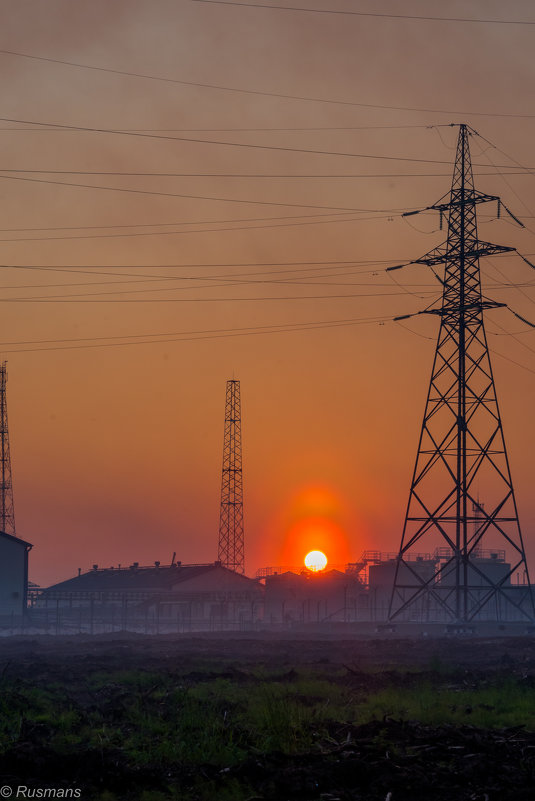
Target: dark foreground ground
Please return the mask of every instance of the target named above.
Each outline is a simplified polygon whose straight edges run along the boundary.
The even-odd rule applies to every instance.
[[[222,634],[218,635],[0,638],[0,797],[75,797],[105,801],[167,801],[287,801],[513,801],[535,800],[535,637],[439,638],[314,639],[303,633],[283,636]]]

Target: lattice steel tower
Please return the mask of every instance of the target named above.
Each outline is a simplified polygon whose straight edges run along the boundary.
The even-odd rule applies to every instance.
[[[9,439],[6,394],[7,372],[7,361],[0,363],[0,531],[16,536],[13,498],[11,465]]]
[[[233,379],[226,382],[226,400],[220,514],[218,558],[223,566],[240,573],[244,573],[244,539],[243,506],[242,453],[240,382]]]
[[[440,318],[440,326],[391,598],[388,619],[439,619],[462,623],[478,619],[533,619],[534,611],[527,565],[484,325],[484,311],[505,305],[482,296],[479,257],[515,250],[479,240],[477,230],[476,205],[493,200],[498,204],[498,217],[502,205],[499,198],[475,190],[469,150],[470,128],[462,124],[459,133],[450,197],[429,207],[448,220],[447,242],[412,263],[444,266],[442,302],[440,308],[430,308],[417,314],[433,314]]]

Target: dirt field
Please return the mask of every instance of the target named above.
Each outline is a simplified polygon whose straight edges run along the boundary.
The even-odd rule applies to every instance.
[[[510,664],[519,670],[524,668],[535,669],[535,636],[469,636],[407,637],[402,634],[394,636],[373,634],[352,638],[334,633],[310,635],[303,631],[291,631],[283,633],[227,633],[152,636],[125,634],[57,637],[53,636],[0,637],[0,660],[23,672],[28,665],[45,670],[63,669],[68,666],[72,670],[94,664],[102,669],[116,667],[127,662],[130,667],[153,668],[195,663],[200,659],[212,659],[219,662],[246,665],[304,665],[325,662],[335,665],[354,664],[364,668],[399,667],[426,667],[432,659],[438,658],[446,665],[462,668],[478,668],[493,671]]]
[[[47,797],[75,797],[113,801],[117,799],[212,801],[294,801],[509,801],[532,801],[535,797],[535,734],[519,709],[516,720],[506,726],[482,726],[472,723],[476,711],[467,704],[455,722],[426,723],[414,718],[386,714],[359,721],[342,720],[339,713],[326,714],[323,690],[302,703],[311,709],[309,717],[300,719],[300,733],[309,738],[284,747],[264,737],[263,747],[242,745],[257,742],[250,731],[226,766],[223,757],[210,757],[209,741],[205,741],[206,757],[192,761],[171,752],[155,761],[134,759],[118,737],[106,739],[106,731],[120,731],[127,741],[169,737],[177,690],[194,693],[206,686],[211,709],[224,699],[221,732],[228,748],[232,714],[265,683],[272,687],[297,688],[302,673],[358,704],[379,692],[414,693],[423,686],[464,699],[464,692],[506,686],[522,692],[523,703],[530,703],[535,691],[535,637],[369,637],[365,639],[312,639],[304,633],[243,635],[221,633],[201,636],[136,636],[0,638],[0,665],[3,725],[0,762],[1,785],[11,788],[16,798],[18,786],[56,790]],[[58,726],[46,704],[58,703]],[[141,685],[128,685],[136,672],[147,681]],[[141,696],[144,706],[136,706],[136,718],[127,716]],[[291,699],[295,696],[279,693],[269,697]],[[28,713],[29,700],[39,713]],[[167,728],[154,728],[158,717]],[[192,728],[190,738],[198,737],[198,729]],[[315,714],[321,706],[321,726]]]

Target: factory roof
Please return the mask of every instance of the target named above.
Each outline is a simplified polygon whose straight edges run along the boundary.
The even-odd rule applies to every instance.
[[[354,579],[354,574],[341,571],[333,568],[334,569],[326,569],[319,571],[312,571],[304,569],[298,572],[291,570],[286,570],[280,573],[276,573],[266,576],[266,581],[277,580],[297,580],[301,581],[332,580],[346,579],[349,578]]]
[[[72,578],[48,587],[44,592],[78,593],[83,592],[170,592],[177,586],[196,578],[212,573],[214,578],[223,576],[246,586],[257,582],[222,566],[219,562],[204,564],[184,565],[180,563],[164,566],[140,566],[136,563],[128,567],[93,568]]]
[[[4,538],[9,541],[11,541],[24,546],[28,549],[30,549],[34,546],[28,542],[24,540],[19,537],[12,535],[0,530],[0,538]]]

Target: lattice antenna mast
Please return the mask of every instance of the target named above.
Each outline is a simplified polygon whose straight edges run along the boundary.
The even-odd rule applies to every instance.
[[[244,541],[242,455],[240,381],[234,379],[226,381],[226,390],[225,421],[222,475],[218,559],[225,567],[240,573],[244,573]]]
[[[418,312],[440,317],[440,328],[397,563],[389,613],[389,619],[435,618],[461,622],[484,618],[533,618],[534,610],[524,548],[484,326],[483,312],[504,305],[485,298],[481,291],[479,257],[515,250],[478,239],[476,209],[478,203],[494,201],[516,219],[497,197],[475,191],[469,149],[469,129],[461,124],[449,201],[429,206],[448,220],[448,241],[414,263],[445,266],[441,307]],[[525,576],[525,588],[511,588],[514,574]],[[506,563],[505,548],[512,562]]]
[[[8,425],[6,392],[7,376],[7,362],[3,361],[0,365],[0,530],[16,537],[13,497],[11,464]]]

